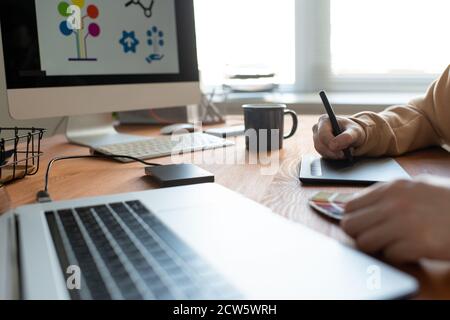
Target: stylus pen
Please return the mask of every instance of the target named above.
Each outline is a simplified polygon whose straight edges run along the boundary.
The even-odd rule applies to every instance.
[[[343,132],[339,125],[334,111],[332,106],[329,101],[325,91],[321,91],[320,94],[322,101],[330,120],[332,126],[333,134],[336,136],[340,135]],[[353,162],[353,156],[351,150],[348,148],[343,151],[345,156],[347,160],[351,163]]]

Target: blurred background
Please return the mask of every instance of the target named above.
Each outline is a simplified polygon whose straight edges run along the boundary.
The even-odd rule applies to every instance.
[[[311,113],[320,107],[315,93],[325,88],[342,112],[354,112],[369,108],[377,111],[391,104],[405,103],[414,96],[423,94],[432,81],[450,64],[450,18],[450,0],[233,0],[195,0],[199,65],[203,90],[207,93],[214,92],[214,100],[226,114],[238,113],[242,103],[263,101],[288,103],[300,113]],[[0,126],[23,124],[11,120],[5,106],[4,90],[1,90]],[[42,125],[54,131],[62,119],[50,119],[34,125]],[[3,78],[0,84],[0,89],[4,87]]]
[[[282,90],[290,92],[306,92],[315,91],[325,88],[332,91],[373,91],[412,92],[425,90],[429,83],[450,64],[450,44],[448,40],[450,0],[297,0],[196,0],[199,61],[205,85],[216,86],[224,83],[228,68],[255,66],[271,70],[276,74],[275,82],[282,86]]]

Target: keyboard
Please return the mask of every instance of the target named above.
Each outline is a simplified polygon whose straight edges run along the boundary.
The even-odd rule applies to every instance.
[[[62,210],[45,212],[45,216],[50,230],[63,273],[67,279],[66,269],[70,266],[79,266],[81,273],[81,290],[68,290],[72,300],[105,300],[114,299],[139,300],[143,299],[154,300],[165,300],[180,299],[187,300],[222,299],[237,299],[241,298],[237,290],[195,252],[139,201],[127,201],[87,207],[70,208]]]
[[[220,148],[234,145],[233,142],[211,135],[198,132],[197,133],[183,134],[171,136],[164,136],[130,143],[116,144],[98,147],[94,150],[100,153],[108,155],[121,155],[130,156],[141,159],[149,159],[181,154],[191,152]],[[131,162],[131,160],[125,159],[117,159],[122,162]]]

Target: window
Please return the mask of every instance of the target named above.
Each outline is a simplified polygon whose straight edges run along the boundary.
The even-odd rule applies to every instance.
[[[204,82],[212,85],[222,84],[227,67],[258,65],[274,70],[283,90],[302,92],[312,92],[324,89],[331,91],[388,91],[411,92],[423,91],[450,63],[450,22],[450,1],[446,0],[241,0],[195,0],[197,22],[199,62]]]
[[[198,50],[199,54],[199,65],[202,79],[206,84],[213,85],[222,84],[227,70],[242,68],[265,69],[276,74],[277,82],[285,84],[294,84],[295,77],[295,0],[195,0]]]
[[[331,48],[332,56],[331,67],[334,75],[417,75],[436,74],[441,73],[450,62],[450,21],[449,17],[450,9],[450,0],[331,0]]]

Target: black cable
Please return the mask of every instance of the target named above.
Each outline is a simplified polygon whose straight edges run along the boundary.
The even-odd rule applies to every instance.
[[[46,170],[45,179],[44,190],[37,192],[37,201],[40,203],[47,203],[52,201],[50,195],[48,191],[49,187],[49,180],[50,172],[52,167],[56,162],[68,160],[87,159],[85,158],[96,159],[127,159],[135,161],[148,166],[162,166],[159,164],[147,162],[141,159],[130,156],[120,155],[102,155],[87,155],[77,156],[57,157],[51,160],[48,165]]]

